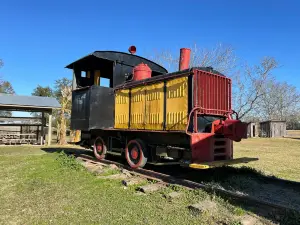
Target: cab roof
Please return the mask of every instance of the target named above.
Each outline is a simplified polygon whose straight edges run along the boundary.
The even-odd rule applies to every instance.
[[[74,69],[75,68],[81,70],[93,69],[97,67],[97,64],[113,62],[133,67],[142,62],[146,64],[154,71],[161,73],[168,73],[168,72],[165,68],[154,62],[148,59],[135,55],[123,52],[113,51],[95,51],[86,56],[79,59],[73,62],[66,66],[66,68],[70,69]]]

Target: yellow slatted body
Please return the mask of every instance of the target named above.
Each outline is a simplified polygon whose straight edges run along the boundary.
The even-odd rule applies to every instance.
[[[185,130],[186,128],[188,118],[188,77],[179,77],[181,78],[177,78],[167,81],[167,86],[166,93],[167,97],[166,104],[166,130]]]
[[[166,130],[184,130],[186,129],[188,113],[188,77],[182,77],[178,78],[175,78],[166,82],[166,112],[164,112],[164,83],[162,82],[147,85],[140,87],[131,88],[131,96],[129,100],[129,89],[119,90],[116,92],[115,103],[115,128],[143,129],[150,130],[163,130],[163,125],[164,113],[166,113]],[[131,106],[130,115],[130,127],[128,126],[129,120],[129,105]]]
[[[116,91],[115,98],[115,128],[128,128],[129,118],[129,90],[125,90],[127,89],[123,90],[120,90]]]
[[[144,86],[140,87],[136,87],[131,89],[131,99],[130,97],[131,105],[130,124],[130,128],[135,129],[145,129],[145,107],[146,109],[145,100],[145,93],[146,87]]]
[[[164,106],[164,84],[165,83],[161,82],[159,83],[153,84],[146,86],[146,97],[145,95],[146,103],[146,120],[145,129],[154,130],[163,130]]]

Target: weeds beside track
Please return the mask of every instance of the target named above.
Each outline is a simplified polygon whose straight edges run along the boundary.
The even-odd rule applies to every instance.
[[[76,155],[77,158],[86,162],[94,164],[113,164],[124,169],[128,170],[137,175],[153,181],[162,183],[166,185],[178,185],[185,188],[190,189],[201,189],[211,194],[216,195],[223,198],[233,204],[243,205],[245,208],[250,209],[256,214],[261,215],[265,217],[270,218],[274,217],[283,219],[290,218],[295,221],[300,219],[299,216],[300,212],[299,208],[295,208],[287,205],[270,201],[266,201],[255,197],[218,187],[203,183],[201,183],[186,179],[182,176],[187,173],[182,173],[181,174],[179,170],[176,177],[174,170],[171,175],[167,173],[162,173],[157,171],[145,169],[133,169],[123,163],[109,160],[101,160],[99,161],[88,155],[78,154],[80,155]],[[274,178],[268,178],[268,181],[281,182],[291,185],[300,186],[299,182],[294,182],[284,181]]]

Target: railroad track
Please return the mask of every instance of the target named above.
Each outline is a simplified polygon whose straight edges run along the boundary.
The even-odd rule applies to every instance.
[[[234,204],[242,204],[248,208],[255,209],[254,211],[259,212],[264,215],[264,214],[281,215],[286,215],[290,213],[300,213],[300,210],[289,206],[284,205],[266,201],[247,195],[219,188],[185,179],[179,178],[171,175],[158,172],[151,170],[144,169],[140,168],[138,169],[134,169],[122,163],[105,159],[100,161],[89,155],[80,154],[76,154],[72,153],[75,157],[85,162],[92,164],[103,164],[108,165],[113,164],[123,169],[125,169],[136,175],[146,179],[155,181],[165,185],[178,185],[188,189],[201,189],[211,194],[214,194],[223,198]]]

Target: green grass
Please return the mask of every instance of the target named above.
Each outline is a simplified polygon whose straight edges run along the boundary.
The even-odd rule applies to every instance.
[[[286,136],[293,137],[300,137],[300,130],[287,130],[286,132]]]
[[[89,172],[72,158],[67,157],[61,153],[46,153],[37,147],[1,147],[0,152],[0,224],[7,224],[219,224],[237,224],[244,213],[242,209],[233,206],[221,199],[211,196],[200,190],[190,191],[176,187],[171,187],[150,195],[143,196],[135,195],[135,187],[124,189],[120,181],[116,180],[99,179],[95,174]],[[216,210],[200,215],[194,215],[187,209],[188,205],[199,202],[213,197],[218,206]],[[184,192],[183,196],[173,202],[163,198],[163,194],[175,189]]]
[[[246,165],[255,169],[259,170],[268,175],[273,175],[280,178],[297,181],[300,181],[300,139],[292,138],[252,138],[243,140],[239,143],[234,143],[234,158],[243,157],[256,157],[260,159],[257,161],[251,162]]]

